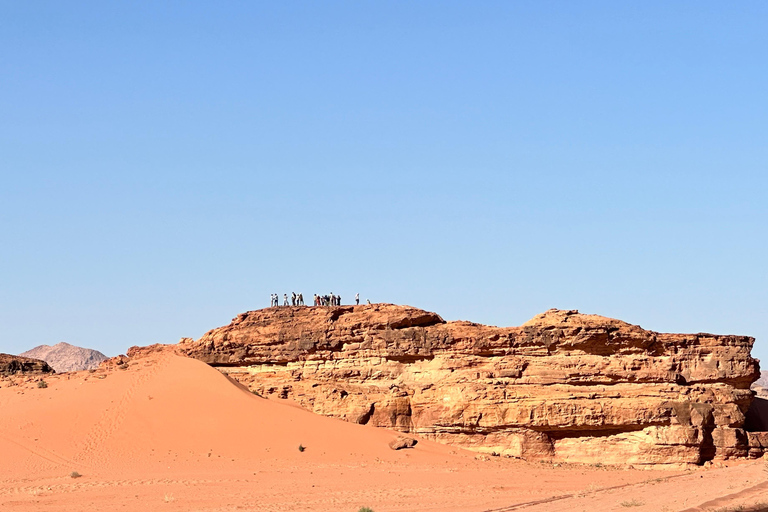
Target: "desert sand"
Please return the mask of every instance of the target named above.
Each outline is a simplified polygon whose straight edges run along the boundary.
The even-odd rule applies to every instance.
[[[763,459],[675,472],[588,465],[530,463],[510,458],[479,456],[475,453],[422,440],[412,449],[393,451],[387,444],[399,434],[387,429],[358,425],[309,413],[285,400],[259,398],[203,362],[168,353],[158,353],[130,361],[126,367],[46,376],[47,388],[37,387],[36,378],[15,376],[0,382],[0,508],[4,511],[251,511],[356,511],[367,506],[376,512],[403,511],[616,510],[687,511],[747,507],[768,502],[768,473]]]

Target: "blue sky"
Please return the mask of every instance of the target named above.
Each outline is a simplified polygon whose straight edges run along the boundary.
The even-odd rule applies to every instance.
[[[615,317],[658,331],[735,333],[756,336],[755,356],[768,359],[767,191],[768,131],[767,4],[759,2],[228,2],[5,2],[0,2],[0,220],[4,241],[0,259],[0,351],[17,353],[36,345],[65,341],[116,355],[131,346],[196,337],[243,311],[268,306],[270,293],[338,293],[346,303],[358,291],[363,299],[408,304],[436,311],[448,319],[465,319],[496,325],[517,325],[552,306]]]

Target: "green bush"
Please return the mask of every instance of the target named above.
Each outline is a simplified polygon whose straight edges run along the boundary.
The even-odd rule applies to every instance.
[[[300,452],[304,452],[306,448],[305,446],[304,448],[304,446],[300,444],[298,448]]]
[[[361,507],[358,512],[374,512],[373,509],[372,509],[368,507]]]
[[[80,478],[82,475],[76,471],[74,471],[70,473],[70,477],[74,479],[76,478]]]
[[[39,380],[37,383],[37,387],[40,388],[46,388],[48,387],[47,383],[43,380]]]

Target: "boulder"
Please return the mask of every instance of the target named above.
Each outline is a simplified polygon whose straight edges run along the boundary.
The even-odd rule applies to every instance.
[[[409,448],[413,448],[417,444],[417,440],[413,438],[404,436],[399,436],[393,440],[389,443],[389,447],[394,450],[397,450]]]

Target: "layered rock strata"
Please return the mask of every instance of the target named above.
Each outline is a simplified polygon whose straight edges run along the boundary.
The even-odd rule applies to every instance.
[[[701,464],[707,460],[761,455],[764,438],[749,438],[742,426],[753,396],[749,386],[760,376],[758,362],[750,356],[753,337],[704,334],[668,334],[652,332],[619,320],[552,309],[519,327],[497,328],[466,322],[446,322],[437,314],[405,306],[377,304],[345,307],[280,307],[242,313],[226,326],[208,332],[198,340],[183,339],[177,349],[217,367],[258,393],[292,399],[313,412],[358,423],[387,427],[487,453],[538,460],[592,463],[666,464]]]
[[[21,373],[28,374],[39,374],[52,373],[53,369],[45,362],[41,360],[31,358],[0,353],[0,375],[7,376]]]

